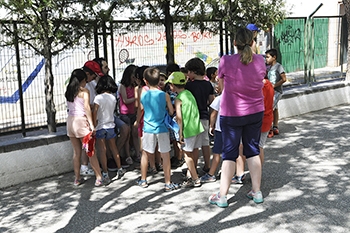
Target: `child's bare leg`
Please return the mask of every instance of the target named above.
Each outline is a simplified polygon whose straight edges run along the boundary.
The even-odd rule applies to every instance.
[[[274,117],[273,122],[273,126],[278,127],[279,115],[278,109],[276,109],[278,108],[274,109],[273,114]]]
[[[156,168],[155,161],[155,154],[151,154],[153,155],[148,155],[148,160],[150,169]],[[156,151],[155,153],[157,153]]]
[[[107,163],[106,148],[105,139],[98,139],[97,138],[96,143],[99,149],[99,158],[102,168],[103,172],[106,173],[108,172]]]
[[[186,164],[188,168],[188,170],[193,180],[194,180],[198,179],[198,175],[196,169],[193,157],[194,157],[194,153],[192,152],[190,152],[184,151],[185,155],[185,158]],[[198,149],[197,150],[198,152]]]
[[[204,160],[204,169],[209,169],[210,167],[210,147],[209,145],[207,146],[202,146],[202,152]],[[198,162],[198,159],[197,160]]]
[[[120,155],[115,142],[115,138],[112,138],[108,140],[108,144],[111,151],[114,159],[116,163],[118,169],[119,169],[123,166],[121,166]]]
[[[75,177],[76,180],[79,180],[80,178],[80,164],[82,151],[82,147],[81,140],[77,138],[71,137],[70,136],[70,140],[72,144],[73,148],[73,165]]]
[[[135,157],[138,157],[140,153],[140,139],[138,135],[138,128],[135,126],[131,126],[132,128],[131,136],[133,141],[132,140],[135,151]]]
[[[149,153],[143,150],[141,158],[141,180],[146,180],[147,176],[148,165],[149,157],[153,157],[152,155],[154,154],[150,153]]]
[[[82,151],[81,158],[81,165],[83,165],[88,166],[88,162],[89,160],[88,156],[87,156],[85,151]]]
[[[212,176],[216,174],[216,171],[218,166],[220,162],[220,154],[213,154],[212,162],[210,168],[209,172],[208,172],[210,176]]]
[[[130,133],[130,128],[127,124],[123,124],[119,129],[120,131],[119,138],[118,138],[116,143],[118,151],[121,151],[126,143],[128,142],[128,140]]]
[[[191,152],[191,156],[194,162],[194,167],[197,168],[199,155],[199,150],[200,149],[196,148]]]
[[[168,152],[164,153],[160,153],[161,157],[163,160],[163,168],[164,174],[165,184],[170,184],[171,180],[171,170],[170,157],[170,153]]]
[[[98,159],[96,155],[91,156],[93,157],[89,157],[89,159],[91,166],[95,173],[96,179],[101,180],[102,180],[102,176],[100,168]]]

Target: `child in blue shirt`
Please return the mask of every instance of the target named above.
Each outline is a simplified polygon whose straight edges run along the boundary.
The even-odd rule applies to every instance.
[[[158,151],[160,152],[163,163],[164,178],[165,180],[164,191],[169,191],[176,190],[179,186],[171,182],[170,150],[171,150],[170,146],[169,133],[165,123],[165,118],[168,110],[169,114],[172,115],[174,111],[169,95],[158,88],[160,73],[158,69],[153,67],[150,67],[145,70],[143,75],[147,86],[149,87],[149,91],[142,90],[139,109],[144,111],[143,121],[144,119],[142,142],[144,154],[142,152],[141,163],[141,179],[137,182],[140,187],[148,187],[147,180],[147,174],[149,157],[154,157],[155,150],[158,143]],[[141,117],[138,113],[137,120],[137,125],[140,121]]]

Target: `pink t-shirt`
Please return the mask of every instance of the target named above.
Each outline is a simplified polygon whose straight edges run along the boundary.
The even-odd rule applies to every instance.
[[[67,101],[68,115],[71,116],[84,116],[86,115],[85,110],[84,103],[84,99],[77,96],[77,97],[74,98],[74,102],[71,102]]]
[[[130,114],[134,114],[135,112],[135,102],[134,102],[127,104],[124,103],[123,99],[121,94],[119,94],[120,99],[119,104],[120,109],[120,114],[125,114],[123,115]],[[127,97],[128,99],[133,98],[135,97],[135,93],[134,88],[132,85],[131,87],[127,87],[125,88]]]
[[[218,71],[218,77],[224,80],[224,89],[222,95],[220,107],[220,115],[225,116],[244,116],[264,111],[264,105],[262,89],[263,85],[263,80],[266,73],[266,68],[264,58],[260,55],[253,54],[253,61],[247,65],[240,62],[240,57],[239,53],[234,55],[225,55],[220,60]]]

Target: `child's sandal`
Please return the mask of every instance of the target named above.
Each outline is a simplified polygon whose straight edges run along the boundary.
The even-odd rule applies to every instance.
[[[140,178],[137,182],[137,185],[143,188],[147,188],[148,186],[147,180],[141,180]]]
[[[164,191],[167,192],[179,189],[180,187],[179,185],[174,183],[169,183],[171,184],[165,184],[164,187]]]

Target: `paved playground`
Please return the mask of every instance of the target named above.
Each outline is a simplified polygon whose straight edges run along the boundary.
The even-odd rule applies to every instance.
[[[148,177],[150,187],[143,189],[134,184],[139,175],[139,170],[128,171],[121,180],[114,180],[108,187],[93,187],[94,178],[87,179],[85,183],[77,188],[73,187],[73,172],[0,190],[0,232],[121,232],[221,232],[258,233],[273,232],[288,233],[311,232],[350,232],[350,164],[350,146],[349,142],[350,130],[350,106],[342,105],[320,111],[281,120],[279,128],[282,134],[267,140],[263,170],[262,191],[266,201],[258,205],[244,196],[251,186],[249,174],[243,185],[232,185],[229,194],[229,207],[224,209],[208,204],[208,196],[218,190],[220,181],[203,184],[201,188],[183,189],[172,192],[163,192],[163,173]],[[181,182],[181,168],[173,170],[173,181]]]

